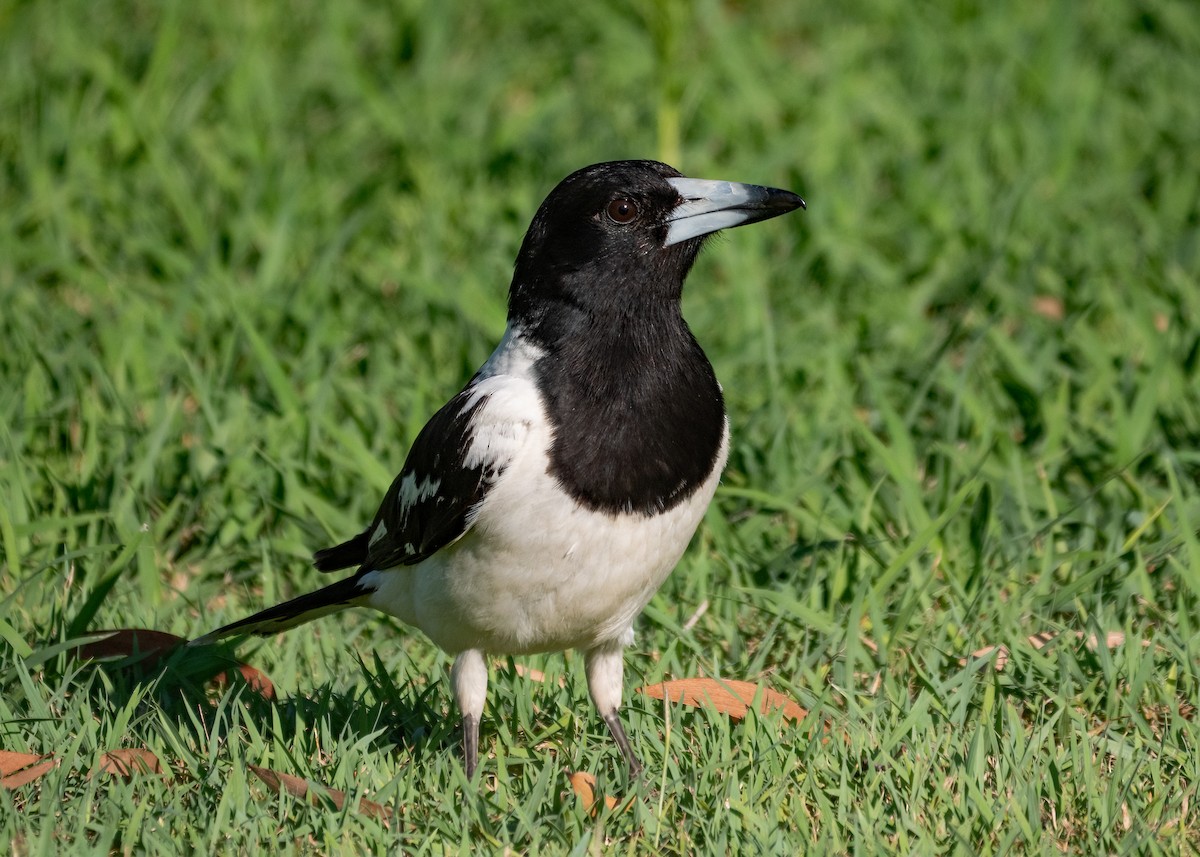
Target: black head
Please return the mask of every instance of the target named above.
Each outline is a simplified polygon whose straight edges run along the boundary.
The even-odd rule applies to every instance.
[[[528,229],[518,257],[510,295],[510,317],[515,321],[535,324],[547,313],[564,309],[589,315],[625,316],[665,302],[677,307],[685,277],[692,266],[706,236],[717,230],[769,218],[805,205],[803,200],[791,192],[734,183],[687,179],[672,167],[653,160],[604,162],[581,169],[564,179],[543,202]]]

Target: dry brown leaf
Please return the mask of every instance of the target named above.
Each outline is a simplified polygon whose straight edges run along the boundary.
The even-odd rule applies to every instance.
[[[128,780],[137,775],[162,773],[163,769],[160,761],[154,753],[144,748],[127,748],[108,751],[102,755],[91,775],[102,772],[112,774]]]
[[[865,673],[855,673],[856,678],[866,683],[865,692],[870,696],[876,696],[882,687],[882,671],[877,671],[871,674]]]
[[[1102,642],[1096,634],[1085,634],[1079,630],[1068,635],[1083,642],[1086,647],[1093,651],[1102,646],[1108,649],[1118,648],[1124,645],[1127,636],[1121,631],[1106,632]],[[998,651],[994,667],[996,671],[1001,671],[1006,667],[1010,659],[1010,650],[1003,643],[986,646],[971,653],[970,658],[959,658],[959,664],[965,666],[969,660],[985,657]],[[1042,631],[1026,637],[1027,641],[1034,649],[1041,650],[1059,637],[1059,632],[1051,631]],[[1142,647],[1147,647],[1151,645],[1149,640],[1141,640]]]
[[[690,678],[667,681],[639,688],[638,692],[660,700],[666,698],[671,701],[697,707],[711,706],[735,719],[741,719],[745,717],[757,694],[761,692],[760,713],[766,713],[774,709],[782,709],[785,718],[798,721],[806,718],[808,711],[786,695],[750,682],[728,679],[700,678]]]
[[[275,698],[275,690],[272,681],[261,671],[245,663],[238,662],[235,668],[241,675],[247,685],[265,699],[270,700]],[[218,674],[212,678],[213,683],[219,687],[223,687],[229,683],[233,669]]]
[[[79,647],[75,651],[75,657],[82,659],[94,659],[128,657],[140,654],[147,661],[155,661],[162,658],[179,646],[187,642],[184,638],[164,632],[147,629],[126,628],[126,629],[89,631],[88,636],[106,634],[103,638]]]
[[[253,765],[247,765],[250,771],[266,784],[271,791],[277,794],[282,790],[301,799],[307,799],[311,804],[318,805],[321,794],[327,797],[339,811],[344,808],[346,797],[344,792],[320,784],[314,790],[308,781],[302,778]],[[361,814],[373,817],[381,821],[385,827],[390,827],[392,812],[390,808],[363,798],[359,802],[358,810]]]
[[[584,804],[591,815],[596,815],[599,809],[595,794],[596,778],[588,772],[578,771],[569,774],[568,778],[573,791]],[[606,795],[604,801],[608,809],[614,809],[620,802],[615,796]]]
[[[515,670],[518,676],[522,677],[535,682],[542,683],[545,681],[545,675],[543,671],[520,664],[515,664]]]
[[[1113,649],[1122,647],[1126,641],[1126,636],[1123,632],[1117,631],[1112,631],[1106,633],[1102,644],[1104,648]],[[1076,633],[1077,638],[1083,638],[1086,647],[1090,650],[1095,650],[1102,645],[1096,634],[1088,634],[1085,639],[1081,631]],[[1150,641],[1146,640],[1139,641],[1143,647],[1147,647],[1151,645]]]
[[[152,665],[169,655],[179,646],[188,643],[186,639],[169,633],[148,629],[129,628],[90,632],[89,635],[107,635],[100,639],[79,647],[75,651],[75,657],[82,659],[109,659],[140,656],[143,664]],[[275,695],[273,683],[264,673],[247,664],[238,662],[235,667],[250,687],[266,699],[273,699]],[[223,686],[230,681],[232,671],[225,671],[214,676],[212,680],[217,686]]]
[[[37,780],[55,767],[59,763],[52,756],[5,751],[0,751],[0,787],[15,789]]]
[[[1044,631],[1029,636],[1027,640],[1034,649],[1042,649],[1056,638],[1057,633],[1050,631]]]
[[[1062,321],[1065,316],[1065,308],[1064,303],[1061,298],[1049,295],[1041,295],[1034,298],[1032,302],[1032,308],[1035,313],[1043,317],[1052,321]]]
[[[1010,657],[1009,649],[1003,645],[988,645],[971,653],[970,659],[980,659],[996,653],[996,657],[994,668],[997,671],[1002,671],[1008,664]],[[965,666],[969,659],[963,658],[958,661]]]
[[[514,665],[517,675],[534,682],[543,683],[546,681],[546,674],[542,671],[519,663]],[[559,675],[556,683],[558,687],[566,687],[566,682],[565,676]]]

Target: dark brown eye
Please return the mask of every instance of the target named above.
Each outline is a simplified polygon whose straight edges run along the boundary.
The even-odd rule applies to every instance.
[[[609,203],[607,210],[608,217],[614,222],[618,224],[628,224],[638,217],[638,209],[636,204],[631,200],[623,198],[618,198]]]

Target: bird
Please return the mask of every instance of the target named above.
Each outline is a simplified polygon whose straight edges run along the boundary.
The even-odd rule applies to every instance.
[[[423,632],[435,645],[454,657],[449,680],[459,712],[464,769],[469,781],[478,767],[479,732],[488,684],[487,656],[580,650],[590,696],[634,779],[644,768],[621,724],[624,649],[633,642],[635,620],[681,558],[715,493],[730,447],[722,385],[682,315],[683,284],[707,238],[721,230],[762,221],[807,206],[801,197],[787,190],[734,182],[689,178],[657,160],[626,160],[594,164],[575,171],[554,187],[536,212],[520,246],[509,291],[506,329],[495,350],[469,381],[423,426],[370,524],[353,538],[313,554],[320,572],[354,571],[344,578],[201,636],[190,644],[203,646],[229,636],[274,634],[349,607],[373,607]]]

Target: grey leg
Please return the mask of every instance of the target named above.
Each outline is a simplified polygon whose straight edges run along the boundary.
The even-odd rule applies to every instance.
[[[458,654],[451,671],[451,676],[455,698],[462,716],[462,730],[464,765],[468,778],[473,777],[478,762],[479,729],[487,688],[487,668],[483,653],[478,650],[468,650]]]
[[[586,652],[586,669],[589,691],[594,703],[612,735],[627,764],[631,780],[644,768],[635,754],[619,719],[619,711],[622,699],[623,679],[623,647],[616,643],[610,643]]]
[[[479,720],[470,714],[463,714],[461,723],[463,756],[465,769],[468,779],[472,778],[477,767],[478,759],[479,733]]]
[[[617,712],[613,712],[603,718],[610,731],[627,764],[630,780],[635,779],[643,769],[643,765],[633,752],[631,745],[624,731]]]

